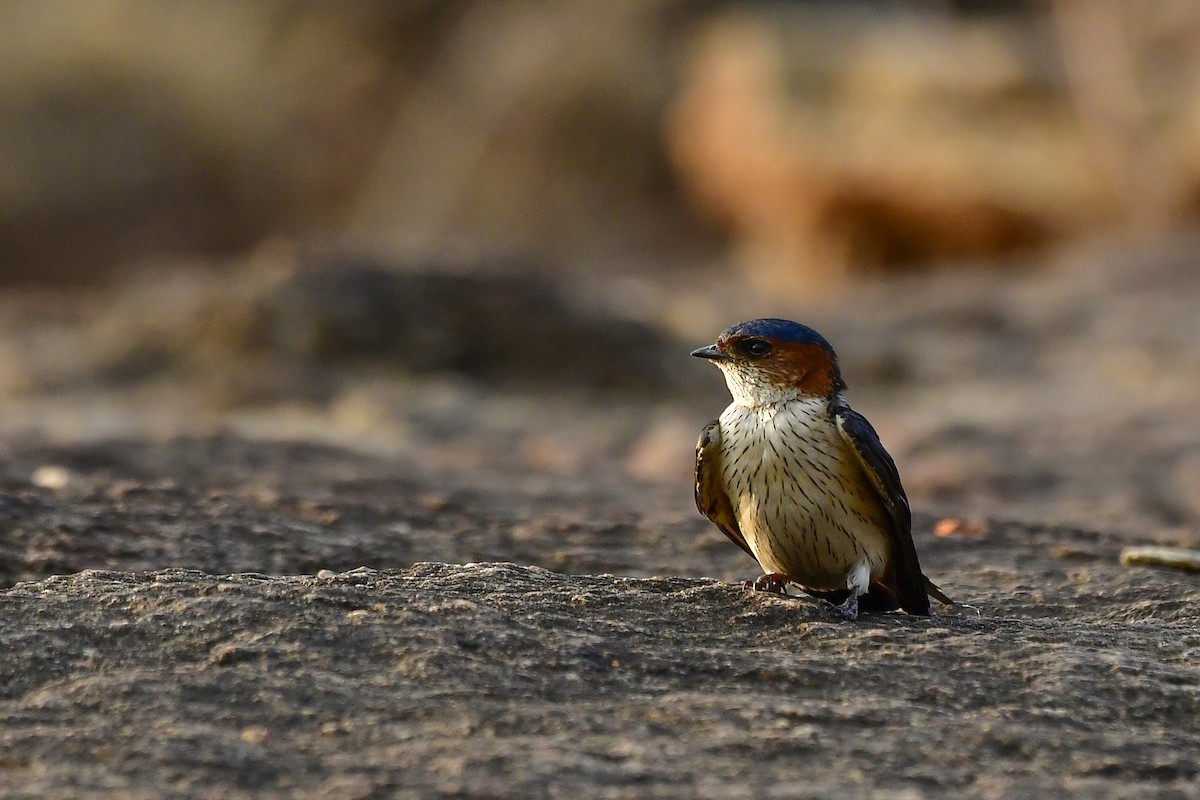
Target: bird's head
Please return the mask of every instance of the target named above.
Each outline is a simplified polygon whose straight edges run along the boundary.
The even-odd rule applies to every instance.
[[[762,405],[803,397],[831,397],[844,389],[836,354],[830,344],[817,331],[798,323],[780,319],[755,319],[735,325],[723,331],[714,344],[692,351],[693,356],[708,359],[721,368],[735,401],[751,405]]]

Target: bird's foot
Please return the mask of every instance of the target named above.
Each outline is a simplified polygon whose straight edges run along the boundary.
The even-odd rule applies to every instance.
[[[786,589],[789,579],[785,576],[779,573],[767,573],[752,581],[745,581],[743,585],[748,588],[758,591],[762,591],[786,595],[787,593]]]
[[[845,620],[852,621],[857,619],[859,608],[858,594],[852,591],[845,601],[839,604],[832,605]]]

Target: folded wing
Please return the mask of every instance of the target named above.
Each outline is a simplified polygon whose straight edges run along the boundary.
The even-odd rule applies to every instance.
[[[886,588],[892,592],[903,609],[912,614],[928,615],[930,610],[928,597],[932,595],[940,601],[950,603],[949,599],[922,574],[911,532],[911,511],[894,461],[882,445],[876,432],[866,419],[843,402],[835,408],[835,418],[839,431],[868,478],[888,516],[890,524],[887,532],[892,552],[885,578]]]
[[[695,467],[695,499],[698,510],[711,521],[731,540],[753,558],[753,554],[740,530],[730,501],[721,479],[721,437],[719,421],[715,419],[702,430],[697,445]]]

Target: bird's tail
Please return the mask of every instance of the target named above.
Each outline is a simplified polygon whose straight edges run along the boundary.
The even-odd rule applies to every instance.
[[[948,605],[957,605],[954,601],[947,597],[944,592],[927,577],[923,576],[925,587],[927,594],[942,603]]]

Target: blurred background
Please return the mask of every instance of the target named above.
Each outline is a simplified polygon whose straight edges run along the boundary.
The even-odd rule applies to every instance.
[[[503,252],[557,270],[696,268],[734,249],[757,283],[802,288],[818,277],[858,270],[1021,255],[1104,230],[1173,228],[1200,213],[1200,12],[1190,2],[702,2],[698,0],[309,2],[294,0],[162,4],[136,0],[10,2],[0,7],[4,65],[0,86],[0,249],[4,284],[96,283],[163,258],[235,259],[266,243],[347,242],[392,256],[425,259],[433,252],[488,260]]]
[[[685,356],[729,324],[758,315],[799,317],[826,333],[842,353],[854,403],[870,415],[902,465],[915,505],[958,512],[1119,524],[1172,540],[1195,535],[1200,518],[1200,236],[1200,6],[1191,0],[724,2],[717,0],[194,0],[5,0],[0,7],[0,395],[4,435],[94,439],[232,427],[252,435],[315,437],[421,458],[439,467],[584,475],[604,464],[623,479],[673,486],[687,512],[694,433],[727,402],[718,375]]]

